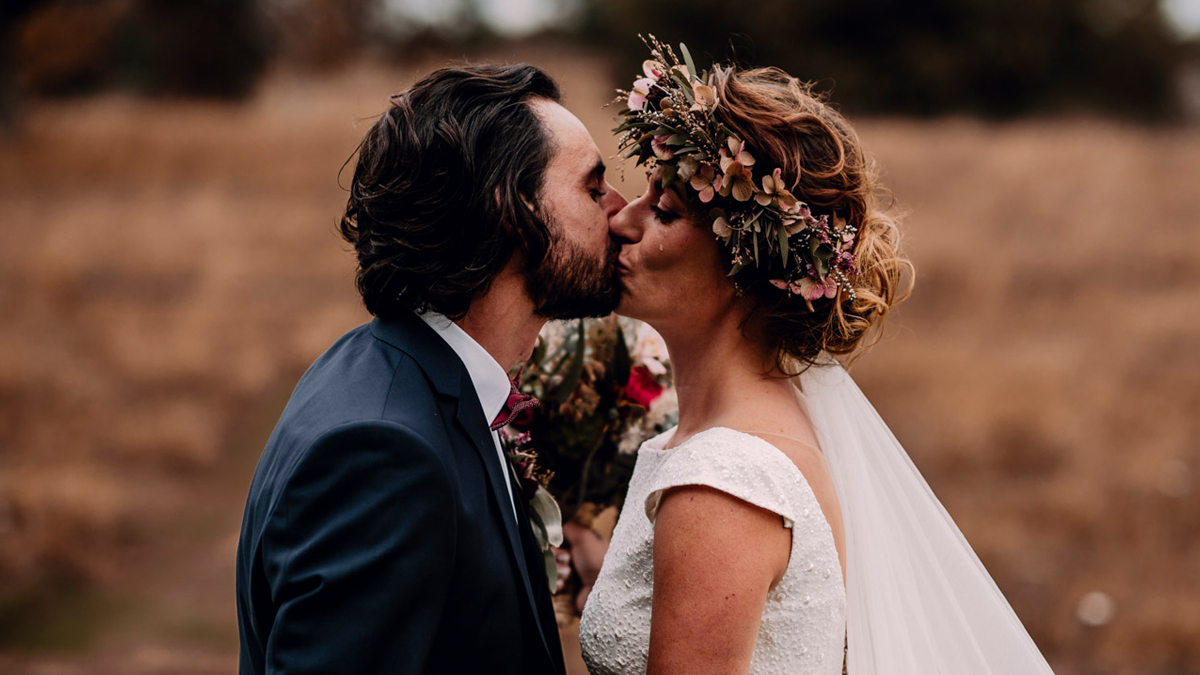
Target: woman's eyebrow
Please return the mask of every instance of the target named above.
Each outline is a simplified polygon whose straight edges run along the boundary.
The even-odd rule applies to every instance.
[[[604,163],[603,159],[598,159],[596,163],[587,175],[587,180],[602,183],[606,172],[606,166]]]
[[[660,189],[661,194],[665,197],[670,195],[669,199],[677,203],[681,206],[686,206],[686,200],[682,192],[681,182],[675,181],[665,189]]]

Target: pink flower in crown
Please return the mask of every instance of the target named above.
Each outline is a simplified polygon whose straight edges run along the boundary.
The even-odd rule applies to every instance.
[[[762,190],[754,195],[757,203],[763,206],[768,206],[773,202],[783,212],[789,216],[799,217],[801,204],[786,187],[780,168],[775,168],[772,173],[762,177]]]
[[[668,134],[663,134],[654,137],[651,141],[651,146],[656,157],[661,160],[672,160],[675,156],[675,150],[665,143],[671,136]]]
[[[789,283],[780,279],[770,280],[771,284],[780,289],[785,290],[794,295],[798,295],[804,299],[810,311],[814,311],[812,301],[822,298],[832,298],[836,296],[838,290],[838,286],[835,280],[830,278],[822,282],[805,276],[797,282]]]
[[[800,289],[798,285],[794,283],[789,283],[781,279],[775,279],[768,282],[777,288],[784,290],[797,295],[800,293]]]
[[[716,172],[716,168],[709,164],[704,164],[699,167],[691,178],[689,182],[692,188],[698,192],[699,199],[704,203],[712,201],[722,186],[722,175]]]
[[[656,85],[656,80],[646,77],[635,81],[631,92],[628,99],[628,109],[636,111],[642,111],[652,87]]]
[[[732,195],[737,201],[748,201],[753,197],[755,188],[753,182],[752,169],[738,161],[732,161],[727,167],[723,179],[723,183],[719,191],[722,196]]]
[[[714,218],[712,229],[715,235],[727,243],[728,243],[734,231],[730,223],[724,215],[720,215]]]
[[[737,201],[749,201],[754,195],[755,190],[751,168],[755,163],[755,159],[745,148],[745,143],[732,136],[727,139],[726,147],[719,150],[721,169],[724,173],[723,183],[719,189],[722,196],[732,195]]]
[[[837,295],[838,286],[836,280],[832,278],[828,278],[823,281],[815,280],[809,277],[804,277],[798,282],[799,294],[807,300],[811,301],[823,298],[833,298]]]
[[[753,166],[757,160],[745,149],[745,142],[734,136],[729,136],[726,141],[726,147],[719,149],[720,163],[722,171],[727,171],[729,166],[733,163],[736,162],[746,167]]]

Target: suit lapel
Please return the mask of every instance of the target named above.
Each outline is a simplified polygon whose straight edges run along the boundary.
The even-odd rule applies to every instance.
[[[456,354],[436,332],[417,316],[408,314],[388,323],[375,318],[371,326],[373,335],[408,354],[423,371],[439,394],[451,396],[457,400],[456,419],[461,429],[470,440],[486,471],[493,501],[502,521],[509,544],[510,553],[518,569],[527,602],[538,631],[540,642],[553,663],[560,663],[551,652],[544,619],[531,583],[530,566],[522,539],[520,527],[529,528],[528,523],[518,523],[514,515],[514,505],[507,488],[503,472],[509,470],[500,460],[469,373]]]
[[[494,501],[503,522],[513,556],[519,570],[522,583],[543,647],[550,652],[542,617],[531,582],[530,567],[522,537],[521,526],[528,527],[527,523],[518,523],[514,516],[514,503],[510,497],[503,473],[509,469],[503,466],[497,453],[488,424],[484,420],[480,405],[473,393],[473,387],[464,368],[461,374],[465,381],[462,385],[464,391],[471,391],[472,395],[460,396],[458,408],[458,421],[471,439],[487,471]]]
[[[552,660],[558,672],[565,672],[562,647],[558,639],[558,628],[550,591],[548,589],[543,555],[535,540],[529,519],[529,507],[525,499],[519,497],[514,500],[517,511],[518,522],[523,524],[519,529],[530,575],[536,605],[543,636],[550,635],[552,639],[547,640]],[[519,490],[519,482],[514,482],[514,490]]]

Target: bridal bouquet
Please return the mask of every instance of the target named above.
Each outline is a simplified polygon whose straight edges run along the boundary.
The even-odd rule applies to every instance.
[[[588,526],[595,513],[622,502],[640,442],[671,427],[678,415],[667,352],[661,337],[647,325],[629,319],[610,317],[566,322],[549,322],[542,332],[529,366],[520,375],[520,389],[540,399],[541,406],[520,412],[510,424],[516,434],[523,435],[548,486],[560,504],[564,520],[574,520]]]

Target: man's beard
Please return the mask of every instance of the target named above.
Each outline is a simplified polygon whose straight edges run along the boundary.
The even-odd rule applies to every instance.
[[[527,292],[534,303],[534,315],[547,319],[569,319],[605,316],[613,312],[619,303],[622,290],[617,275],[615,263],[620,247],[617,241],[611,238],[605,256],[600,260],[564,238],[554,224],[550,223],[550,240],[548,252],[540,264],[526,275],[525,284]]]

